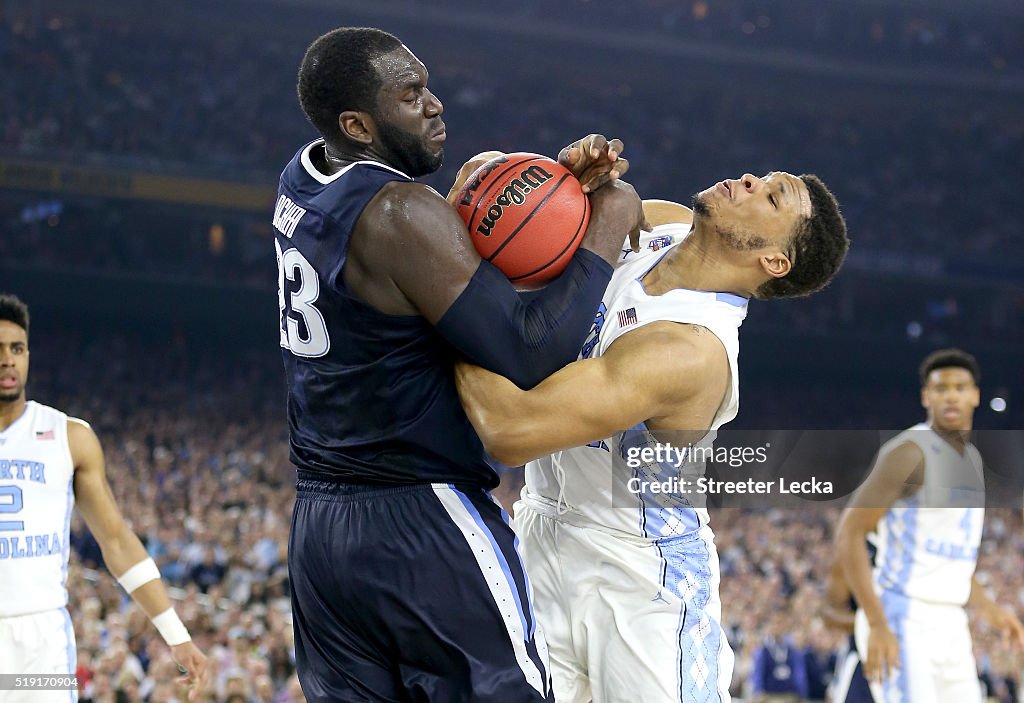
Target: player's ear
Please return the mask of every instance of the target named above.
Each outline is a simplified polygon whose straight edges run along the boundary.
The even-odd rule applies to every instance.
[[[781,278],[788,274],[792,268],[792,264],[788,256],[780,251],[760,256],[759,263],[766,274],[772,278]]]
[[[355,142],[362,144],[370,144],[373,140],[373,136],[376,131],[376,125],[369,113],[360,111],[345,111],[339,114],[339,125],[342,135]]]
[[[926,392],[926,388],[922,387],[920,397],[922,407],[927,410],[928,406]]]

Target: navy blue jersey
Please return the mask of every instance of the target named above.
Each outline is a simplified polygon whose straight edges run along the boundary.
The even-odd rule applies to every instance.
[[[280,337],[287,379],[291,461],[301,470],[323,478],[355,483],[468,483],[491,489],[499,482],[458,399],[453,376],[454,351],[422,316],[385,315],[363,302],[346,286],[342,274],[352,233],[364,208],[388,182],[413,180],[398,170],[377,162],[357,162],[328,177],[316,170],[310,155],[324,151],[322,139],[301,148],[281,174],[274,224],[279,270]],[[396,256],[411,255],[397,250]]]

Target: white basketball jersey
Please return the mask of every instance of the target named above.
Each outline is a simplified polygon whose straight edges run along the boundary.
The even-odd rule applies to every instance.
[[[963,454],[923,422],[905,431],[884,445],[882,451],[909,441],[914,442],[924,454],[924,480],[920,488],[911,496],[897,500],[879,523],[876,562],[874,577],[876,589],[892,591],[929,602],[964,605],[969,596],[983,530],[985,497],[982,459],[974,444],[968,444]]]
[[[656,539],[694,533],[709,522],[702,494],[679,491],[658,494],[630,489],[640,484],[663,483],[671,479],[693,481],[705,472],[705,458],[698,451],[646,462],[641,450],[659,446],[644,423],[590,445],[565,450],[529,463],[526,468],[526,491],[534,497],[571,509],[563,518],[648,539]],[[643,238],[639,254],[625,249],[605,294],[592,329],[582,348],[580,358],[600,357],[619,336],[653,322],[667,321],[704,326],[720,339],[728,357],[731,382],[710,429],[694,447],[711,448],[717,428],[734,418],[738,410],[738,330],[747,312],[747,299],[732,294],[676,289],[659,296],[648,296],[641,279],[676,245],[688,236],[690,225],[672,224],[658,226]]]
[[[0,434],[0,616],[22,615],[65,607],[67,600],[66,581],[69,552],[69,526],[74,501],[73,482],[73,465],[67,437],[67,415],[57,410],[29,400],[23,415]]]

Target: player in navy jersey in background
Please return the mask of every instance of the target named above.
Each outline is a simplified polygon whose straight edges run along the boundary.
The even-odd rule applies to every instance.
[[[297,77],[300,104],[323,137],[301,148],[282,173],[274,221],[279,273],[281,340],[287,380],[291,459],[299,471],[289,550],[298,673],[309,701],[500,701],[504,703],[551,700],[545,643],[534,622],[528,583],[504,514],[486,492],[499,482],[455,393],[452,365],[459,353],[528,387],[574,359],[607,284],[625,234],[637,237],[644,221],[640,201],[630,186],[616,179],[629,165],[617,157],[623,145],[593,136],[565,151],[565,163],[592,193],[593,216],[580,249],[562,275],[525,303],[498,270],[479,258],[458,215],[437,192],[412,180],[439,168],[446,136],[441,103],[427,87],[427,69],[396,37],[374,28],[340,28],[319,38],[308,48]]]
[[[847,633],[849,637],[837,658],[828,700],[834,703],[873,703],[873,699],[854,638],[855,616],[857,609],[857,604],[847,583],[842,564],[835,559],[826,578],[823,590],[824,601],[821,611],[822,618],[828,626]],[[870,565],[874,567],[875,547],[869,540],[866,546],[868,551]]]

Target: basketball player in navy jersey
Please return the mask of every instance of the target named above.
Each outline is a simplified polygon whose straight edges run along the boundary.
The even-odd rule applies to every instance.
[[[761,178],[749,174],[714,185],[695,196],[693,212],[680,204],[644,200],[647,219],[654,227],[637,253],[626,247],[577,360],[528,391],[479,366],[459,363],[456,370],[458,389],[469,416],[493,458],[510,466],[527,463],[524,498],[515,504],[515,527],[535,592],[537,617],[548,639],[557,703],[728,701],[734,656],[721,626],[718,559],[700,484],[717,429],[734,418],[739,406],[739,332],[751,296],[763,299],[808,295],[824,287],[837,272],[849,248],[846,227],[835,198],[816,176],[772,172]],[[657,458],[668,443],[677,452],[671,460]]]
[[[837,558],[859,606],[855,625],[857,646],[876,703],[981,703],[981,689],[964,605],[971,605],[986,621],[1024,648],[1024,627],[1013,612],[994,603],[974,575],[983,530],[985,498],[983,464],[979,451],[970,441],[974,413],[980,401],[980,367],[973,356],[955,348],[930,353],[920,366],[921,402],[927,419],[905,431],[881,447],[873,468],[842,513],[836,535]],[[872,569],[865,546],[866,536],[876,532],[876,565]]]
[[[175,613],[156,566],[122,516],[107,481],[103,451],[94,431],[83,421],[26,398],[29,363],[29,309],[14,295],[0,295],[0,673],[68,677],[75,674],[77,663],[74,632],[67,610],[67,577],[71,509],[76,506],[100,546],[106,566],[153,623],[169,646],[184,675],[180,682],[192,684],[189,700],[198,700],[205,683],[207,660],[192,642],[187,629]],[[77,701],[77,690],[0,690],[0,701],[8,703]]]
[[[528,387],[572,360],[589,328],[625,233],[639,234],[644,215],[635,191],[616,177],[626,172],[619,142],[593,137],[573,146],[564,162],[592,193],[593,214],[581,247],[562,275],[525,303],[502,274],[476,254],[463,222],[439,194],[413,180],[440,167],[446,135],[441,104],[427,86],[427,68],[392,34],[369,28],[341,28],[319,38],[308,48],[298,75],[299,103],[323,137],[301,148],[282,173],[273,223],[279,268],[280,338],[287,378],[290,456],[299,471],[289,550],[297,667],[304,693],[310,701],[399,701],[524,703],[551,700],[546,648],[533,616],[530,589],[505,515],[487,492],[499,482],[455,392],[452,364],[459,353]]]
[[[856,602],[846,582],[841,563],[837,560],[833,562],[823,588],[824,601],[821,611],[822,618],[827,625],[848,634],[848,640],[838,656],[830,689],[830,702],[835,703],[874,703],[853,636],[857,606]],[[869,542],[867,546],[872,565],[874,560],[874,547]]]

